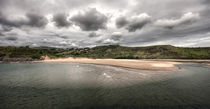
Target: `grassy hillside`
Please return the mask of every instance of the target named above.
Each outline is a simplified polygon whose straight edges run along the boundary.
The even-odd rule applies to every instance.
[[[64,52],[64,50],[62,49],[54,48],[46,47],[30,48],[26,46],[27,47],[16,47],[11,46],[7,47],[0,47],[0,58],[25,58],[40,59],[42,55],[43,56],[47,55],[53,58],[53,57],[55,58],[60,56],[55,55],[62,52]]]
[[[107,58],[126,59],[210,59],[210,48],[184,48],[176,47],[168,45],[153,46],[145,47],[124,47],[116,45],[112,45],[108,46],[99,46],[91,49],[85,48],[87,49],[79,49],[67,51],[59,54],[63,56],[69,55],[70,56],[81,57],[100,58]]]
[[[52,58],[63,57],[79,57],[100,58],[105,58],[126,59],[210,59],[210,47],[204,48],[186,48],[176,47],[168,45],[153,46],[145,47],[125,47],[117,45],[110,45],[108,46],[100,46],[92,48],[69,49],[64,49],[45,47],[32,48],[26,47],[0,47],[0,58],[25,58],[40,59],[41,56],[45,56],[46,55]]]

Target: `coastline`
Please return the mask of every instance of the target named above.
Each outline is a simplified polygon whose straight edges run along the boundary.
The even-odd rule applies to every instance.
[[[70,58],[66,58],[50,59],[45,59],[41,61],[33,61],[36,62],[51,62],[68,63],[75,63],[90,64],[105,65],[119,67],[129,68],[145,70],[175,70],[179,69],[179,67],[175,65],[182,64],[181,62],[165,61],[164,59],[163,61],[159,60],[139,60],[121,59],[99,59],[81,58],[76,58],[68,57]]]
[[[176,62],[189,63],[205,63],[210,64],[210,60],[208,59],[202,59],[204,60],[200,59],[145,59],[148,60],[161,61],[167,61]]]
[[[26,62],[49,62],[68,63],[75,63],[90,64],[103,65],[119,67],[128,68],[138,69],[145,70],[175,70],[179,69],[179,67],[175,65],[187,63],[202,63],[207,65],[210,66],[210,60],[184,59],[94,59],[82,57],[76,57],[60,58],[52,59],[46,56],[47,57],[42,57],[42,59],[38,60],[37,58],[36,60],[25,58],[7,58],[3,61],[0,61],[0,63],[13,63]]]

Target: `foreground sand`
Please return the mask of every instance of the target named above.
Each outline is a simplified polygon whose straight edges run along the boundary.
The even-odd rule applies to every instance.
[[[178,67],[174,65],[178,64],[182,64],[180,62],[164,61],[157,60],[159,61],[151,60],[136,60],[120,59],[97,59],[81,58],[62,58],[58,59],[46,59],[41,62],[57,62],[74,63],[80,63],[91,64],[106,65],[122,67],[131,68],[139,69],[152,70],[173,70],[178,69]]]

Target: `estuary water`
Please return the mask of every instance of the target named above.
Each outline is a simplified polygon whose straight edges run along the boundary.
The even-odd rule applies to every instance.
[[[69,63],[13,63],[9,64],[0,64],[0,109],[210,109],[210,67],[204,64],[188,63],[182,65],[178,65],[179,70],[169,71],[140,70],[134,69],[97,65]]]

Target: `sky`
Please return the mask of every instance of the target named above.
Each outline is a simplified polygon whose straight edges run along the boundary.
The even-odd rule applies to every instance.
[[[210,0],[0,0],[0,46],[27,46],[34,47],[45,46],[62,48],[87,47],[92,47],[106,45],[118,44],[124,46],[140,46],[163,45],[170,45],[184,47],[210,47]]]

